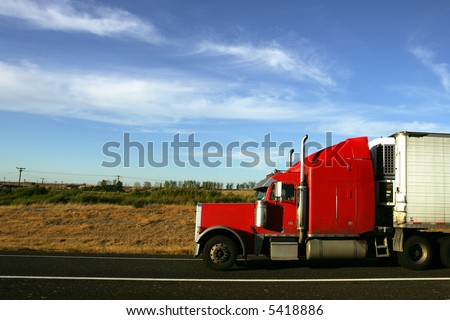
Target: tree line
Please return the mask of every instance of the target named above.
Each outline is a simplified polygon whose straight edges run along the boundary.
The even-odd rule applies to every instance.
[[[146,189],[153,188],[174,188],[193,189],[216,190],[251,190],[256,186],[256,182],[252,181],[239,183],[226,183],[214,181],[207,181],[185,180],[181,181],[171,180],[167,180],[163,182],[154,182],[146,181],[141,184],[140,182],[136,182],[134,185],[135,188],[142,188]],[[98,182],[96,189],[103,191],[123,191],[124,187],[122,182],[118,180],[102,180]]]

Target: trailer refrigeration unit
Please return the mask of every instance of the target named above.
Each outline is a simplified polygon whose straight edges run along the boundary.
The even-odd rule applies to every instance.
[[[390,136],[369,142],[367,137],[351,138],[305,157],[305,144],[308,137],[303,138],[301,144],[301,160],[283,172],[278,171],[268,176],[255,187],[258,193],[256,202],[249,204],[213,204],[201,203],[197,204],[195,239],[195,256],[203,255],[204,262],[210,267],[217,270],[227,270],[235,264],[238,254],[245,259],[250,255],[266,255],[273,260],[363,259],[370,256],[382,258],[397,254],[400,265],[412,269],[420,270],[428,268],[434,258],[439,258],[445,267],[450,267],[450,230],[450,134],[398,132]]]

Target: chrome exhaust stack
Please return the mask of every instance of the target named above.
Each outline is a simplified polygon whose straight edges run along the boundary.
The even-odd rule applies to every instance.
[[[288,163],[288,167],[291,168],[293,164],[293,157],[294,149],[291,149],[289,152]]]
[[[305,135],[302,139],[301,144],[301,148],[300,157],[301,161],[300,176],[300,185],[304,185],[305,184],[304,179],[305,181],[305,175],[304,171],[305,165],[304,160],[306,156],[305,155],[305,148],[306,140],[308,139],[308,135]]]
[[[297,228],[299,231],[299,243],[304,244],[306,237],[306,227],[308,211],[308,186],[306,182],[305,169],[305,157],[306,159],[305,150],[305,145],[309,135],[305,135],[301,140],[300,165],[300,183],[298,187],[297,194],[298,203],[297,204]]]

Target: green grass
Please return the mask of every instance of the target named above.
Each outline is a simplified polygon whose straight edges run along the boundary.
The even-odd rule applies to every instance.
[[[41,187],[31,187],[11,190],[9,189],[0,189],[0,205],[21,205],[44,204],[65,204],[69,203],[78,204],[103,204],[130,205],[136,207],[142,207],[149,204],[195,204],[199,202],[206,203],[232,203],[253,202],[256,196],[252,193],[246,194],[223,192],[219,190],[212,190],[181,188],[167,188],[139,189],[128,192],[108,192],[92,190],[64,190],[48,189]]]

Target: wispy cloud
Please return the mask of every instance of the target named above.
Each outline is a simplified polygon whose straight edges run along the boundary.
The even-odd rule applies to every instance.
[[[294,110],[294,106],[280,102],[279,97],[268,97],[263,93],[258,93],[255,89],[241,88],[245,92],[240,95],[231,92],[227,83],[198,78],[187,75],[173,73],[168,74],[153,72],[152,76],[144,78],[121,74],[110,74],[91,72],[82,74],[66,70],[62,73],[46,70],[27,62],[17,65],[0,62],[0,109],[4,110],[92,120],[119,124],[150,125],[158,123],[168,124],[187,119],[220,119],[227,120],[234,119],[243,120],[288,119]]]
[[[151,43],[158,43],[164,40],[153,24],[147,21],[142,20],[136,16],[125,10],[109,7],[96,5],[91,2],[76,2],[68,0],[2,0],[0,3],[0,15],[7,16],[23,20],[38,28],[45,29],[62,31],[83,32],[95,34],[101,36],[124,36],[133,37]]]
[[[176,39],[172,39],[163,37],[156,26],[123,9],[96,4],[95,2],[88,2],[68,0],[0,0],[0,15],[21,20],[36,28],[66,32],[84,32],[106,37],[129,37],[154,44],[164,44],[172,48],[175,44],[179,45],[180,41]],[[245,69],[269,71],[297,81],[313,83],[325,87],[335,87],[335,82],[322,61],[311,47],[289,50],[275,42],[264,45],[257,46],[251,43],[242,43],[234,45],[223,44],[216,42],[203,42],[199,44],[194,42],[184,42],[183,51],[194,52],[193,56],[200,54],[223,55],[229,57],[231,62],[236,64]]]
[[[266,68],[273,72],[283,74],[287,74],[292,78],[301,81],[313,82],[325,86],[334,86],[335,82],[318,61],[312,57],[306,58],[302,58],[295,54],[277,45],[262,46],[258,47],[250,44],[228,45],[209,42],[203,42],[199,47],[199,51],[213,54],[230,56],[235,58],[238,62],[262,68]]]
[[[422,46],[415,46],[410,50],[413,55],[424,65],[439,78],[442,85],[448,93],[450,90],[450,76],[449,65],[446,63],[437,63],[435,60],[435,54],[433,51],[426,48]]]
[[[260,89],[253,84],[228,83],[221,80],[213,80],[173,71],[169,73],[153,71],[151,76],[142,77],[131,74],[116,74],[96,72],[81,73],[77,71],[67,71],[61,72],[44,69],[27,61],[17,65],[0,62],[0,110],[39,114],[53,117],[72,118],[123,125],[131,125],[164,129],[176,126],[183,130],[183,123],[198,123],[215,119],[223,121],[242,120],[252,123],[267,123],[269,129],[275,123],[283,123],[283,127],[300,127],[311,132],[331,131],[349,136],[356,135],[380,135],[401,130],[433,130],[445,131],[449,130],[431,119],[403,116],[396,120],[386,121],[375,118],[373,112],[374,106],[367,106],[320,102],[306,103],[292,97],[296,93],[273,89],[272,94],[267,94],[266,87]],[[389,113],[389,106],[376,109],[382,113]]]

